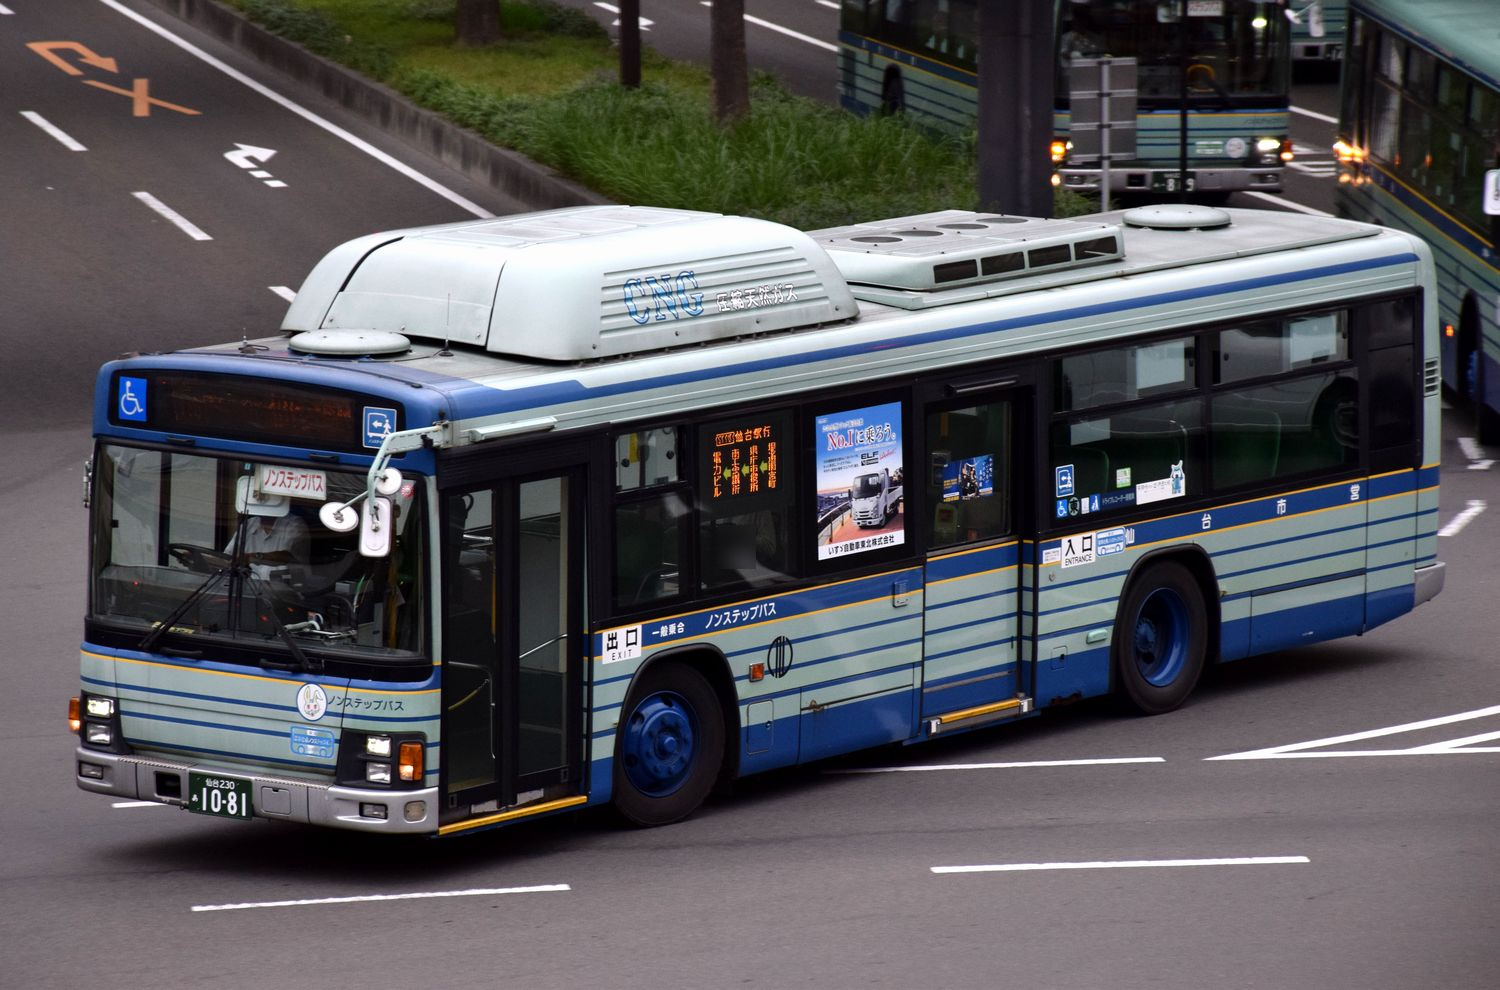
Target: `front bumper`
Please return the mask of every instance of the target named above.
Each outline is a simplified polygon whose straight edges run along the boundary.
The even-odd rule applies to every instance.
[[[1279,166],[1264,167],[1190,168],[1187,173],[1188,191],[1205,193],[1246,191],[1281,192],[1283,167]],[[1136,168],[1122,166],[1110,168],[1109,181],[1110,193],[1173,193],[1177,191],[1180,176],[1177,168]],[[1100,170],[1096,168],[1077,168],[1065,167],[1058,170],[1063,188],[1079,192],[1098,192],[1100,188]]]
[[[251,781],[253,816],[260,818],[391,834],[436,834],[439,810],[437,787],[414,790],[392,790],[348,787],[274,776],[250,770],[104,752],[79,746],[75,752],[75,781],[82,790],[129,799],[153,801],[185,808],[189,770],[208,772]],[[386,818],[362,815],[362,806],[384,806]],[[100,775],[86,778],[79,770],[86,763]]]

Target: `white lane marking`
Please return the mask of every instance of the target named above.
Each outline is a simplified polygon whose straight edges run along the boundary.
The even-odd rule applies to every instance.
[[[815,46],[827,51],[836,53],[838,50],[837,46],[816,38],[801,33],[772,22],[747,14],[743,16],[745,22],[774,31]],[[700,0],[701,6],[712,7],[712,0]]]
[[[250,902],[231,904],[195,905],[191,907],[192,913],[302,906],[308,906],[459,897],[486,896],[523,893],[570,891],[571,887],[567,883],[526,887],[488,888],[453,891],[419,892],[395,894],[369,895],[261,902]]]
[[[123,6],[118,0],[98,0],[100,2],[133,20],[233,79],[327,132],[477,217],[490,218],[493,214],[443,185],[403,163],[360,138],[233,68],[140,14]]]
[[[1280,759],[1373,756],[1419,755],[1425,753],[1448,752],[1484,752],[1479,750],[1434,749],[1428,746],[1394,750],[1307,752],[1309,750],[1442,726],[1459,722],[1500,715],[1500,705],[1483,709],[1388,727],[1282,746],[1206,758],[1210,761],[1229,760]],[[1446,744],[1451,747],[1453,740]]]
[[[1437,535],[1441,537],[1448,537],[1455,536],[1465,528],[1469,523],[1486,509],[1486,503],[1481,500],[1469,500],[1465,509],[1461,511],[1451,520],[1439,530]]]
[[[1241,195],[1260,199],[1294,211],[1317,216],[1332,217],[1332,213],[1320,210],[1300,204],[1282,197],[1256,191],[1242,191]]]
[[[164,218],[175,225],[194,240],[203,241],[214,239],[202,230],[148,192],[140,191],[131,194]]]
[[[122,801],[112,803],[111,807],[117,809],[139,808],[146,807],[167,807],[167,805],[158,802],[150,801]]]
[[[1307,856],[1268,856],[1260,857],[1116,861],[1031,863],[947,866],[931,867],[931,873],[940,874],[994,872],[1012,872],[1158,868],[1213,866],[1281,865],[1311,863]]]
[[[87,151],[86,147],[36,112],[32,111],[20,111],[21,115],[70,150],[75,151]]]
[[[618,18],[621,13],[620,8],[609,3],[595,1],[594,5],[610,13],[614,14],[618,17],[610,26],[617,27],[621,26],[621,20]],[[643,17],[638,17],[639,26],[642,31],[650,31],[655,22],[653,20]]]
[[[1470,470],[1487,470],[1493,465],[1494,460],[1486,457],[1483,447],[1473,437],[1459,437],[1457,442],[1466,459],[1470,462],[1468,466]]]
[[[832,0],[815,0],[816,4],[835,10],[840,10],[840,5]]]
[[[1135,758],[1115,758],[1014,762],[980,763],[941,765],[922,765],[826,770],[827,774],[861,774],[965,770],[1087,766],[1154,763],[1164,763],[1166,759],[1159,757],[1139,757]]]
[[[13,15],[13,11],[6,7],[0,4],[0,15]]]
[[[269,286],[268,289],[288,302],[294,301],[296,296],[296,292],[287,286]]]
[[[1336,125],[1339,120],[1335,117],[1331,116],[1293,105],[1289,107],[1289,111],[1323,122]]]

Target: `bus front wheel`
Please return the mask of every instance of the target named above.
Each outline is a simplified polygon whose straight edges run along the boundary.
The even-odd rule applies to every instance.
[[[615,808],[630,823],[644,827],[664,825],[686,818],[702,803],[714,785],[725,755],[725,727],[715,692],[701,673],[682,664],[665,664],[650,668],[632,692],[626,715],[617,732],[613,791]]]
[[[899,72],[892,71],[885,77],[882,93],[881,112],[886,115],[893,115],[905,111],[904,84],[902,77]]]
[[[1201,587],[1185,566],[1168,560],[1154,565],[1133,580],[1121,604],[1114,629],[1113,650],[1115,671],[1121,699],[1134,711],[1152,716],[1174,710],[1186,700],[1202,673],[1207,647],[1207,611]]]

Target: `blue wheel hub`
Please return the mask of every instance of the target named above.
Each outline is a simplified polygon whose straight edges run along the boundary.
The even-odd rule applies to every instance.
[[[1142,678],[1155,687],[1167,687],[1178,677],[1185,665],[1189,632],[1189,616],[1187,606],[1178,594],[1168,589],[1157,589],[1143,602],[1137,615],[1133,639],[1135,661]]]
[[[627,777],[638,792],[651,797],[664,797],[678,790],[690,776],[696,759],[697,735],[696,715],[682,696],[674,692],[664,691],[650,696],[635,708],[623,730],[622,756]]]

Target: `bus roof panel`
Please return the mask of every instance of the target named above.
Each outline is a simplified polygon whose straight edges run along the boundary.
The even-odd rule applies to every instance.
[[[312,272],[281,326],[287,332],[340,329],[390,331],[413,337],[479,346],[491,352],[544,361],[587,360],[835,322],[856,317],[857,307],[840,273],[807,234],[766,221],[679,210],[604,205],[393,232],[335,248]]]

